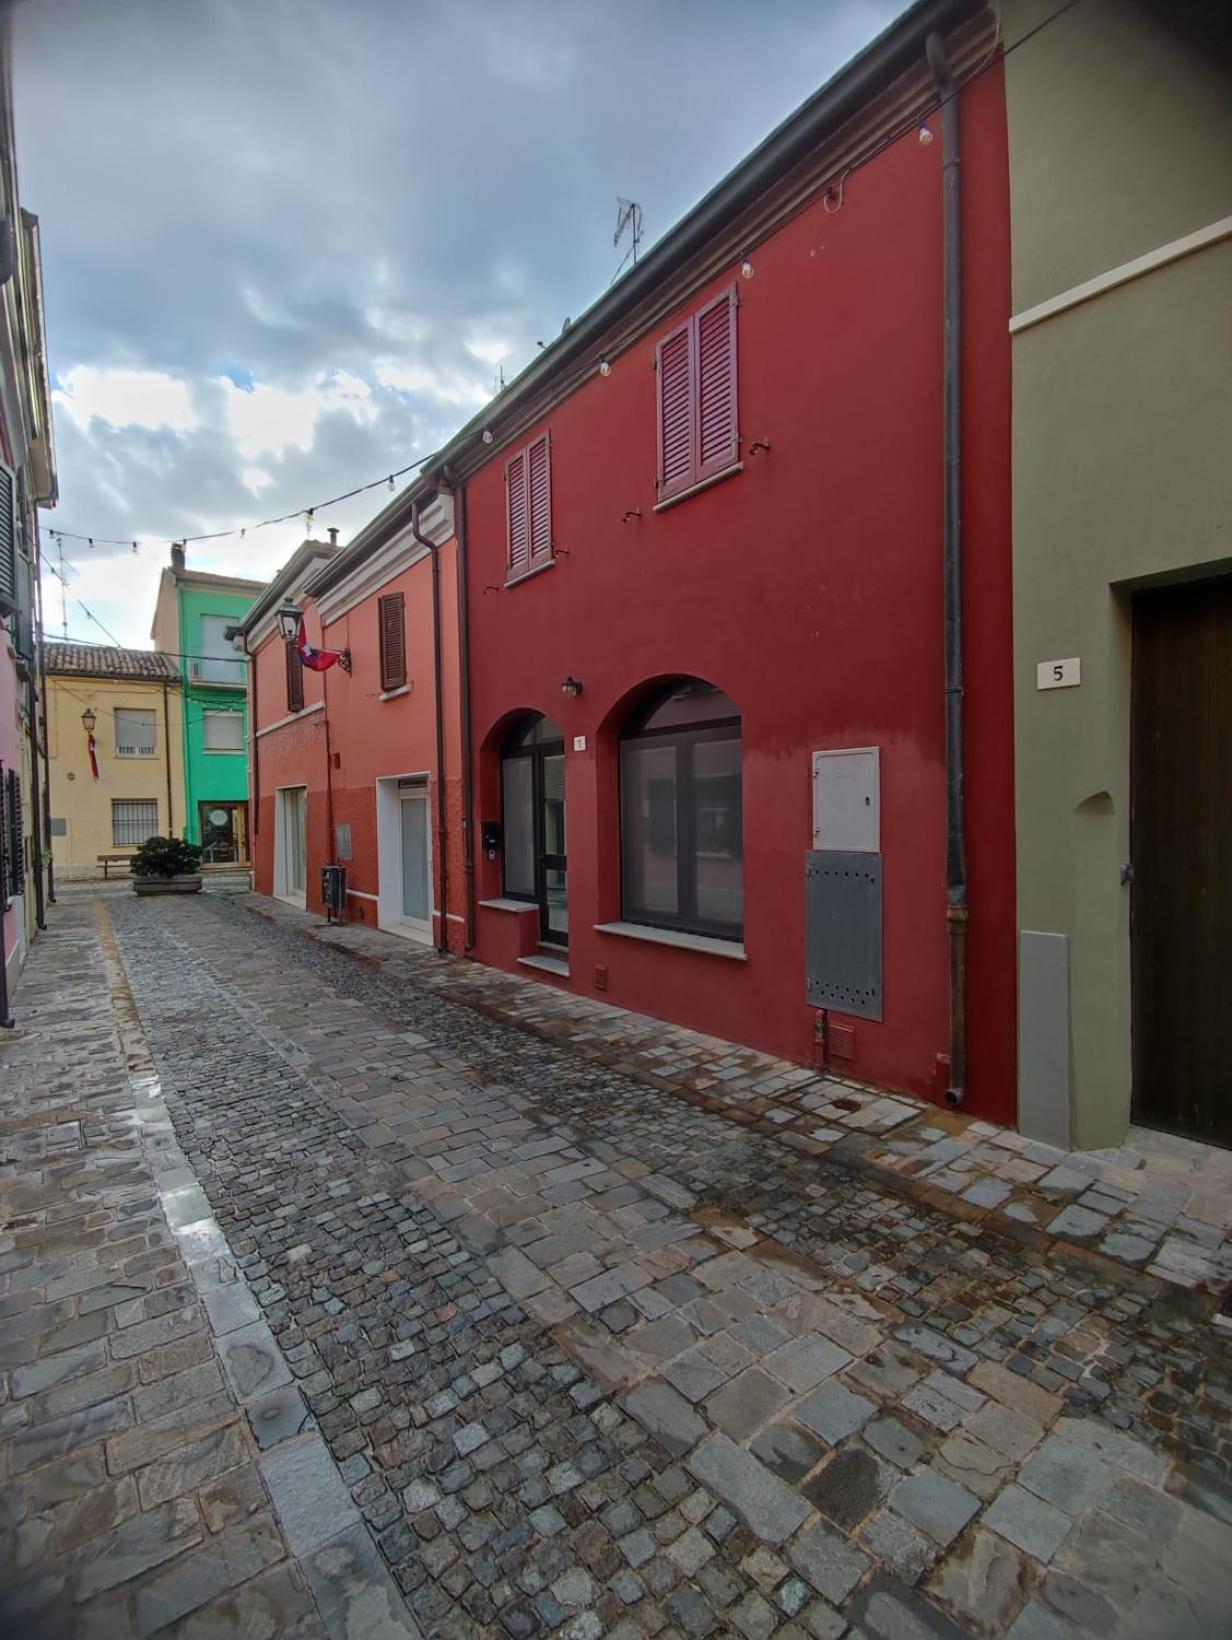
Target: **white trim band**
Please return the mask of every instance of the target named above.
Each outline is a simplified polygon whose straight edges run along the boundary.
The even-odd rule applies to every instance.
[[[747,954],[743,943],[695,934],[679,930],[664,929],[623,921],[594,925],[594,931],[721,957],[731,960],[747,961]]]
[[[1009,324],[1010,333],[1015,334],[1190,254],[1232,236],[1232,216],[1228,216],[1069,289],[1011,317]]]
[[[258,739],[268,734],[311,715],[324,709],[324,701],[313,703],[297,712],[291,713],[276,721],[256,731],[255,736],[248,737]]]

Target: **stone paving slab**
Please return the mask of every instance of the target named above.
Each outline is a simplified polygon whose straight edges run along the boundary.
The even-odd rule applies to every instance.
[[[1232,1610],[1229,1377],[1214,1334],[1171,1302],[1158,1279],[1117,1280],[1002,1237],[983,1213],[961,1220],[765,1132],[523,1032],[204,897],[179,904],[107,901],[140,1021],[119,1033],[133,1051],[148,1037],[166,1109],[149,1123],[175,1191],[202,1185],[216,1232],[166,1231],[186,1253],[201,1300],[233,1278],[245,1283],[313,1424],[198,1489],[199,1518],[225,1537],[245,1507],[306,1546],[315,1529],[278,1490],[301,1450],[333,1464],[344,1488],[320,1487],[341,1529],[297,1564],[298,1590],[330,1632],[378,1633],[401,1612],[439,1635],[879,1635],[1148,1633],[1218,1633]],[[140,1440],[160,1452],[167,1419],[187,1430],[224,1380],[214,1344],[193,1360],[181,1303],[127,1322],[167,1326],[148,1346],[184,1388],[152,1407]],[[65,1353],[86,1347],[71,1294],[51,1324]],[[258,1531],[244,1563],[251,1603],[285,1561],[261,1571]],[[56,1391],[100,1371],[86,1356]]]
[[[111,942],[80,898],[33,950],[23,979],[18,1032],[0,1042],[0,1132],[6,1160],[0,1166],[0,1327],[6,1371],[0,1374],[0,1474],[4,1535],[0,1551],[0,1624],[6,1634],[55,1637],[256,1636],[309,1640],[351,1632],[313,1598],[319,1580],[279,1522],[276,1493],[264,1480],[258,1441],[224,1378],[212,1313],[256,1319],[261,1312],[233,1266],[223,1287],[216,1259],[201,1251],[226,1244],[175,1139],[153,1065]],[[417,1632],[405,1612],[382,1632],[411,1640]],[[329,1459],[342,1505],[355,1522],[360,1517]],[[336,1502],[330,1537],[342,1526]]]
[[[357,925],[328,926],[284,903],[251,894],[238,902],[264,919],[360,957],[394,979],[453,998],[598,1063],[615,1066],[675,1095],[772,1132],[811,1155],[835,1155],[950,1211],[982,1217],[1039,1245],[1091,1250],[1132,1270],[1142,1270],[1193,1293],[1208,1311],[1217,1311],[1232,1288],[1232,1152],[1135,1128],[1124,1146],[1100,1152],[1066,1152],[1001,1127],[853,1081],[834,1068],[824,1073],[567,991],[547,981],[512,976],[477,963],[409,947],[406,941]]]

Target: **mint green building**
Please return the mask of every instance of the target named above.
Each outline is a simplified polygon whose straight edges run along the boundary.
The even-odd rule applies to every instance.
[[[249,858],[249,751],[245,663],[227,638],[227,630],[243,618],[266,583],[186,569],[183,547],[172,547],[170,566],[162,571],[152,631],[155,648],[175,658],[182,678],[186,815],[182,835],[203,847],[206,865],[247,865]]]

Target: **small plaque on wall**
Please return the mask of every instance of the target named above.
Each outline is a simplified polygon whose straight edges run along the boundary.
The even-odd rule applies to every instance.
[[[335,858],[342,862],[349,862],[352,858],[352,831],[350,823],[340,823],[335,826]]]
[[[1081,658],[1075,657],[1066,659],[1037,663],[1037,689],[1042,690],[1078,686],[1081,681]]]

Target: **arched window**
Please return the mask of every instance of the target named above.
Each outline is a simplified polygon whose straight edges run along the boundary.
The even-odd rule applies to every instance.
[[[502,749],[502,779],[504,890],[506,896],[538,903],[540,910],[540,933],[544,942],[566,945],[568,928],[563,732],[548,718],[530,713],[515,724]]]
[[[628,921],[722,938],[741,939],[743,931],[741,719],[739,709],[727,695],[699,679],[678,679],[653,697],[625,726],[620,745],[623,917]]]

